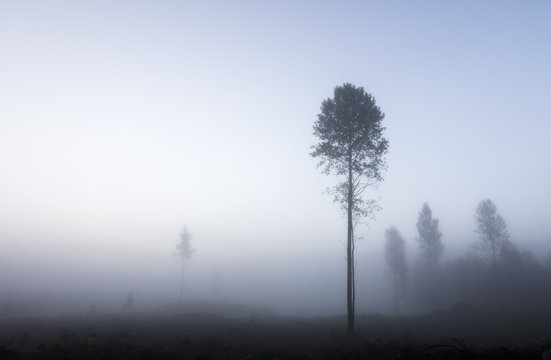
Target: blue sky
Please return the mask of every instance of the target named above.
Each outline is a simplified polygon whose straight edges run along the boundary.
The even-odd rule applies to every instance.
[[[357,1],[200,2],[142,1],[33,1],[0,3],[0,165],[0,247],[10,269],[30,263],[49,269],[53,263],[92,268],[108,263],[114,269],[122,257],[132,264],[148,264],[162,274],[178,275],[172,253],[184,223],[190,227],[198,250],[191,273],[206,274],[218,268],[239,274],[251,264],[269,263],[274,274],[291,272],[278,259],[287,259],[291,264],[309,262],[304,281],[330,264],[343,271],[344,218],[324,190],[336,181],[319,173],[309,153],[314,141],[311,130],[322,100],[332,95],[333,87],[349,81],[373,94],[384,113],[390,149],[385,182],[365,196],[379,198],[383,211],[359,229],[358,266],[379,261],[386,227],[396,225],[406,239],[409,255],[416,255],[415,222],[423,202],[429,202],[441,225],[448,256],[464,252],[474,240],[473,212],[480,199],[492,198],[509,226],[513,242],[544,254],[551,252],[551,199],[550,124],[551,66],[551,5],[545,1],[462,1]],[[371,279],[380,279],[383,270],[369,271]]]

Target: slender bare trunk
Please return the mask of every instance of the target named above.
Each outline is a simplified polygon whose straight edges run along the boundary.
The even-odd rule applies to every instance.
[[[354,332],[354,323],[355,311],[354,307],[355,303],[354,274],[354,246],[353,223],[353,197],[352,190],[353,190],[352,177],[351,156],[350,158],[349,164],[348,185],[348,202],[347,215],[348,219],[347,244],[347,333],[350,337]]]
[[[184,279],[184,264],[182,264],[181,280],[180,285],[180,305],[184,304],[183,303],[183,297]]]
[[[493,254],[492,263],[493,274],[495,285],[497,290],[499,290],[499,279],[497,265],[497,250],[494,250],[492,256]]]
[[[396,275],[394,275],[394,308],[395,316],[398,317],[399,313],[399,305],[398,300],[399,302],[398,285],[398,280]]]
[[[430,313],[434,312],[434,289],[432,277],[432,260],[430,256],[428,258],[428,279],[429,295]]]
[[[497,250],[494,248],[492,252],[492,268],[494,280],[495,294],[496,302],[496,306],[499,310],[503,312],[505,311],[505,307],[502,289],[499,274],[497,262]]]

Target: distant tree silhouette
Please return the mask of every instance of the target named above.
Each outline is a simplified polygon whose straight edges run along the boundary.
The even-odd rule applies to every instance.
[[[439,258],[443,253],[444,247],[441,240],[442,234],[439,229],[439,221],[432,218],[432,212],[428,204],[426,202],[420,211],[417,223],[417,228],[419,236],[416,240],[419,242],[420,248],[427,261],[428,269],[428,283],[429,289],[431,310],[434,310],[434,295],[433,272]]]
[[[180,258],[182,267],[180,289],[180,303],[184,302],[183,301],[184,276],[184,268],[186,263],[192,256],[195,250],[191,248],[191,241],[192,237],[190,232],[185,225],[180,235],[180,241],[177,246],[177,254]]]
[[[354,227],[358,219],[373,213],[377,206],[374,200],[366,201],[362,200],[362,194],[366,187],[375,184],[383,179],[382,172],[386,167],[384,156],[387,152],[388,142],[383,136],[384,128],[381,123],[385,116],[376,104],[373,96],[360,87],[346,83],[341,86],[334,87],[334,97],[322,101],[321,111],[314,125],[314,134],[319,141],[313,148],[312,156],[319,159],[318,165],[325,174],[335,173],[341,180],[332,190],[335,201],[340,203],[347,216],[347,240],[346,244],[347,274],[347,331],[350,336],[354,331],[355,303],[354,254]]]
[[[399,300],[404,298],[407,280],[407,276],[408,268],[406,260],[405,241],[395,227],[391,227],[385,231],[386,240],[385,245],[385,255],[389,273],[392,281],[394,300],[394,306],[395,316],[399,315]]]
[[[485,199],[479,203],[476,209],[475,216],[476,231],[479,235],[479,240],[472,246],[491,262],[494,276],[497,283],[498,280],[498,261],[502,252],[509,250],[503,247],[511,246],[509,243],[509,236],[506,224],[503,218],[498,214],[496,205],[489,199]]]
[[[123,305],[123,309],[129,311],[133,310],[135,305],[135,301],[133,293],[128,293],[128,294]]]

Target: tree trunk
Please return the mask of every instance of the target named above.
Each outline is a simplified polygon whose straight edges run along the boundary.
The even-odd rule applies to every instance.
[[[182,264],[181,280],[180,287],[180,305],[184,304],[183,303],[183,296],[184,278],[184,264]]]
[[[429,301],[430,313],[434,313],[434,289],[432,275],[432,260],[430,256],[428,258],[428,284],[429,292],[428,290],[429,296]]]
[[[398,276],[394,275],[394,307],[395,317],[398,317],[399,313],[399,307],[398,300],[399,302],[398,286],[398,282],[397,277]]]
[[[500,278],[497,265],[497,250],[494,248],[492,252],[492,268],[494,280],[495,295],[496,301],[496,306],[500,311],[504,312],[505,310],[504,300],[502,291]]]
[[[347,333],[350,337],[354,332],[354,322],[355,312],[354,305],[355,301],[354,296],[354,254],[353,221],[353,213],[352,174],[351,161],[349,164],[348,191],[348,204],[347,213],[348,221],[347,244]]]

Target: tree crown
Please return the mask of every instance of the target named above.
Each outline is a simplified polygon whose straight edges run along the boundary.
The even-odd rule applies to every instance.
[[[324,172],[329,173],[333,171],[340,175],[347,174],[349,164],[352,164],[354,173],[360,173],[378,180],[382,180],[381,171],[385,166],[383,155],[387,152],[388,142],[382,135],[385,128],[381,125],[384,115],[376,104],[373,96],[360,87],[346,83],[342,86],[337,86],[334,91],[334,98],[329,98],[322,102],[321,111],[314,126],[314,134],[320,140],[318,144],[313,146],[314,150],[310,155],[321,158],[318,165],[324,168]]]
[[[389,228],[385,232],[386,241],[385,244],[385,254],[388,267],[391,272],[396,276],[400,278],[405,277],[407,270],[407,266],[405,248],[405,242],[404,240],[396,228],[394,226]]]
[[[184,261],[190,258],[192,258],[191,257],[195,250],[191,248],[191,241],[192,237],[190,232],[185,225],[180,235],[180,241],[177,246],[177,255]]]
[[[493,257],[497,257],[502,247],[506,245],[509,239],[509,236],[506,224],[502,216],[498,213],[496,205],[489,199],[485,199],[479,203],[476,209],[475,216],[476,231],[480,237],[479,241],[474,244],[476,249],[478,249],[487,255]]]
[[[335,200],[352,206],[355,214],[366,215],[368,209],[374,202],[365,203],[360,196],[365,188],[383,179],[382,173],[386,168],[386,163],[384,157],[388,150],[388,142],[383,136],[384,128],[381,123],[385,116],[376,104],[373,96],[360,87],[347,83],[334,89],[334,96],[323,101],[321,107],[321,111],[313,128],[314,132],[319,141],[313,148],[311,156],[319,159],[318,165],[325,174],[333,173],[347,177],[346,181],[341,182],[334,188]],[[352,199],[352,204],[348,204],[350,194]]]
[[[435,260],[443,254],[444,247],[441,241],[442,234],[439,229],[439,221],[432,218],[432,212],[428,204],[425,203],[420,211],[417,226],[419,236],[417,239],[424,254],[431,260]]]

